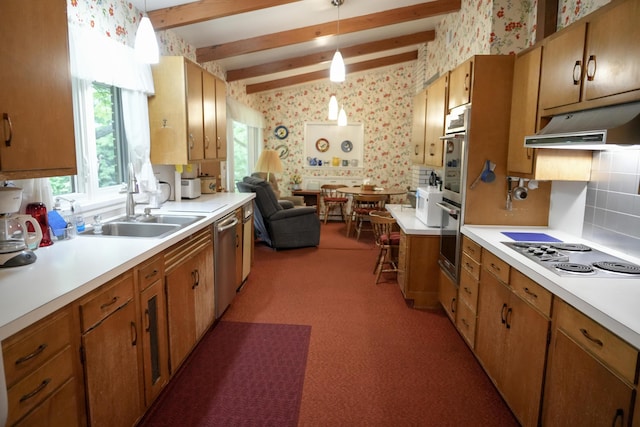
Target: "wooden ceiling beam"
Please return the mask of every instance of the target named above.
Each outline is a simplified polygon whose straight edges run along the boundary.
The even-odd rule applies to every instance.
[[[315,72],[298,75],[286,78],[253,84],[246,86],[246,93],[251,94],[280,88],[316,80],[328,79],[328,70],[321,70]],[[418,50],[391,56],[346,65],[347,74],[396,64],[416,60],[418,56]]]
[[[326,37],[335,35],[337,30],[337,21],[325,23],[246,39],[233,42],[210,46],[196,49],[196,58],[198,63],[202,63],[259,51],[312,41],[320,37]],[[461,0],[435,0],[430,2],[399,8],[357,17],[340,20],[340,34],[345,34],[427,18],[453,12],[459,11],[461,6]]]
[[[330,61],[335,53],[335,49],[317,53],[295,58],[290,58],[240,69],[228,70],[226,75],[228,83],[234,81],[291,70]],[[426,43],[435,39],[435,31],[431,30],[398,37],[347,47],[339,49],[344,59],[413,45],[422,43]]]
[[[296,2],[300,0],[201,0],[196,2],[160,9],[148,12],[149,17],[155,30],[159,31],[219,18],[261,9],[273,7]]]

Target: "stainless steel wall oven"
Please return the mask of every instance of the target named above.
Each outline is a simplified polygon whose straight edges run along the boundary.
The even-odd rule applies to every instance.
[[[466,182],[467,128],[470,115],[470,109],[467,105],[453,110],[446,118],[445,134],[442,138],[444,145],[443,201],[438,204],[442,210],[442,228],[441,232],[439,262],[440,266],[451,278],[457,284],[459,275],[461,242],[460,227],[463,223],[464,209],[464,190]]]

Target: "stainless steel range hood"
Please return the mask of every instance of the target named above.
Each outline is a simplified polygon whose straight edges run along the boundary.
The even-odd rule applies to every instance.
[[[535,135],[525,137],[525,147],[540,148],[598,150],[622,148],[630,148],[634,145],[640,146],[640,102],[631,103],[570,113],[554,116],[548,124]]]

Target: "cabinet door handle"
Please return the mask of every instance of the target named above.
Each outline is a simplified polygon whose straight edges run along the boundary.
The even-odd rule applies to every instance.
[[[108,302],[101,305],[100,308],[102,310],[106,310],[104,309],[108,308],[117,302],[119,298],[118,296],[114,296],[111,301]]]
[[[466,72],[464,82],[465,88],[465,92],[468,92],[470,87],[470,74]]]
[[[144,312],[145,318],[145,332],[149,332],[150,330],[150,315],[148,307],[147,309],[146,307]]]
[[[455,306],[456,298],[452,298],[450,308],[451,309],[451,313],[455,313],[456,309],[455,311]]]
[[[533,155],[533,148],[527,148],[526,151],[526,156],[528,160],[532,159]]]
[[[511,322],[512,308],[508,308],[506,318],[506,328],[509,329],[510,329],[511,325]]]
[[[533,298],[538,298],[537,294],[531,291],[530,291],[528,287],[525,287],[524,290],[524,292]]]
[[[579,85],[580,83],[582,71],[581,62],[580,60],[576,61],[573,70],[573,84],[575,85]]]
[[[221,148],[221,137],[217,136],[216,139],[217,143],[216,144],[216,148],[219,149]]]
[[[31,353],[25,356],[21,357],[15,361],[15,365],[19,365],[37,356],[43,352],[47,347],[47,344],[41,344]]]
[[[590,55],[587,64],[586,70],[587,80],[589,81],[593,81],[595,77],[597,66],[596,56],[594,55]]]
[[[612,422],[612,426],[614,426],[618,425],[617,422],[618,419],[620,419],[620,426],[624,426],[625,425],[624,420],[624,410],[621,408],[619,408],[617,409]]]
[[[208,135],[206,135],[205,138],[205,148],[208,149],[210,145],[210,139]]]
[[[504,303],[501,309],[500,315],[501,317],[501,322],[502,324],[506,324],[506,315],[507,305],[508,304]]]
[[[415,146],[414,154],[417,155],[419,154],[419,146],[417,143]]]
[[[197,269],[191,272],[193,284],[192,285],[192,289],[194,289],[199,286],[199,272]]]
[[[33,397],[39,393],[46,388],[46,386],[53,380],[50,378],[46,378],[44,381],[33,390],[30,392],[22,396],[19,401],[21,403]]]
[[[8,148],[9,147],[11,146],[12,136],[12,123],[10,117],[8,113],[3,113],[3,122],[7,124],[8,130],[8,135],[5,139],[5,144]]]
[[[584,337],[600,347],[603,347],[604,343],[599,339],[592,336],[586,329],[582,328],[581,327],[580,331]]]
[[[429,155],[431,156],[435,156],[435,144],[433,143],[430,144]]]
[[[194,138],[192,133],[190,133],[189,136],[189,149],[193,149],[194,147]]]
[[[137,344],[137,330],[135,322],[132,321],[130,324],[132,333],[132,346],[136,346]]]
[[[469,329],[469,324],[466,319],[463,318],[461,321],[464,326],[468,329]]]

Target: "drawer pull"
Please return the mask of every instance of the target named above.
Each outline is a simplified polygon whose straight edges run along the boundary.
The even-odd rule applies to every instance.
[[[465,264],[468,270],[472,272],[474,270],[473,266],[469,263],[468,262],[466,263]]]
[[[501,270],[500,267],[493,263],[490,264],[491,268],[492,268],[497,271],[500,271]]]
[[[104,310],[108,308],[117,302],[119,298],[118,296],[114,296],[111,301],[108,302],[101,305],[99,309]]]
[[[15,365],[19,365],[37,356],[43,352],[47,347],[47,344],[41,344],[38,348],[31,353],[25,356],[21,357],[15,361]]]
[[[604,347],[602,346],[604,345],[602,341],[590,335],[590,334],[586,329],[582,328],[581,327],[580,331],[583,335],[586,338],[592,342],[600,347]]]
[[[45,378],[47,379],[43,380],[41,384],[32,391],[22,396],[19,401],[21,403],[33,397],[39,393],[52,381],[51,378]]]
[[[475,254],[475,251],[473,247],[467,246],[466,250],[468,253]]]
[[[155,268],[152,272],[145,276],[146,281],[147,280],[157,275],[158,274],[158,270],[156,269]]]
[[[473,292],[469,289],[471,288],[465,287],[463,288],[465,292],[469,295],[473,294],[471,293]]]
[[[538,298],[537,294],[533,293],[535,292],[530,291],[528,287],[525,287],[524,290],[525,293],[534,298]]]

